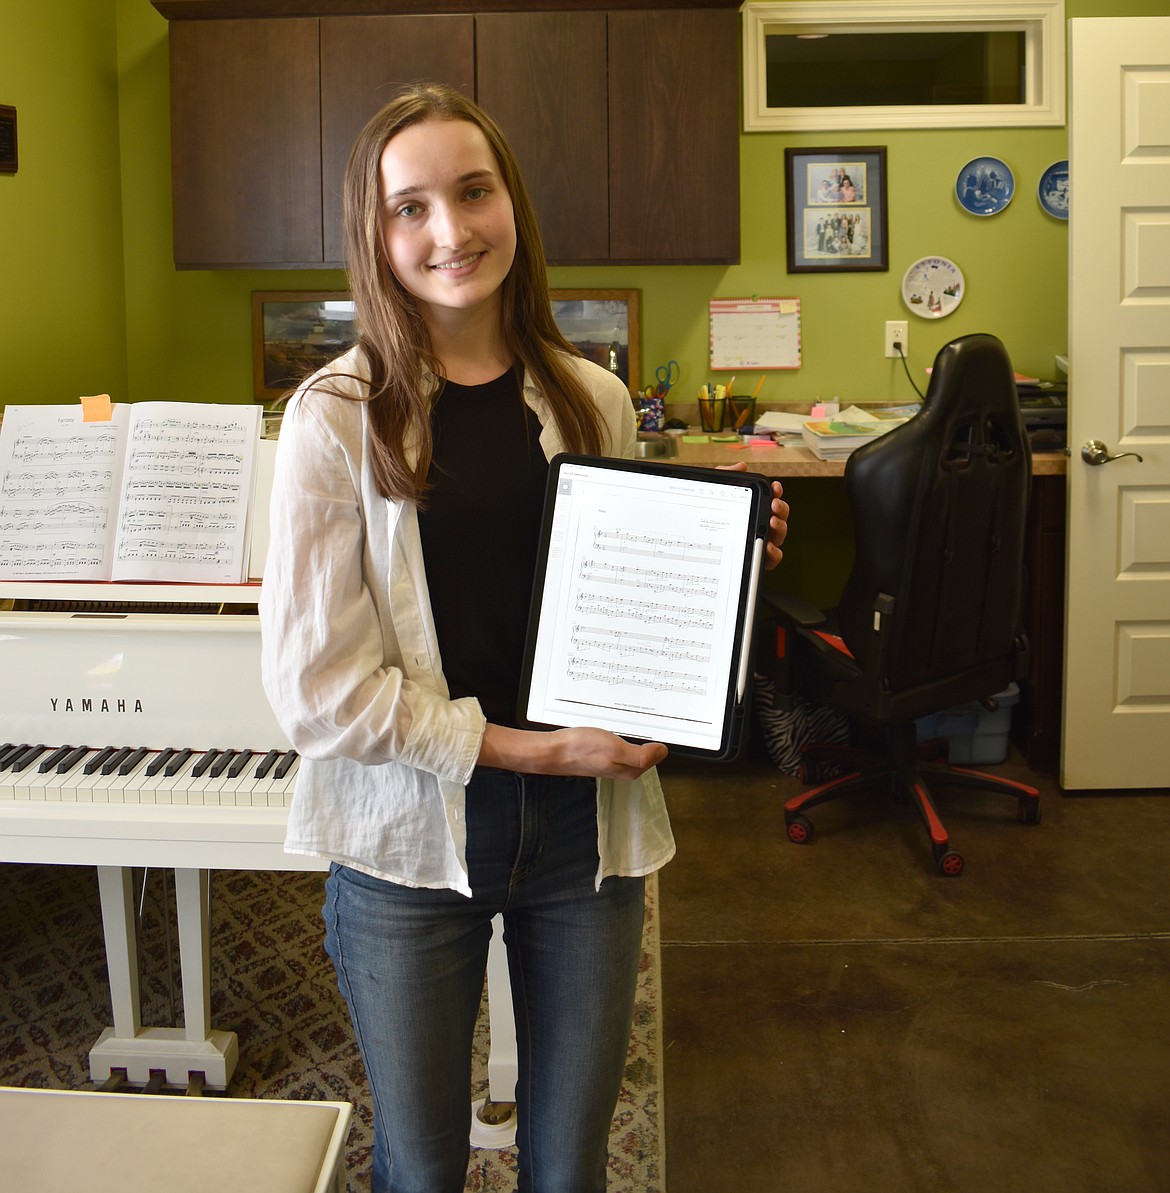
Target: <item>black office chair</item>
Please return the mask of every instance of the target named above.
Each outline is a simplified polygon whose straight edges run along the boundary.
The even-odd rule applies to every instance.
[[[845,487],[854,522],[855,558],[837,608],[829,615],[783,593],[765,594],[759,669],[775,681],[781,701],[802,697],[845,713],[875,748],[807,747],[803,755],[806,782],[825,761],[855,767],[785,803],[786,833],[792,842],[807,843],[813,831],[805,810],[859,789],[877,787],[911,799],[927,827],[935,864],[944,875],[958,875],[964,868],[934,805],[927,782],[998,791],[1015,798],[1021,821],[1039,822],[1039,792],[1032,786],[927,759],[917,740],[915,719],[1004,691],[1026,669],[1028,646],[1020,624],[1024,575],[1023,552],[1032,457],[1019,410],[1012,366],[1003,345],[993,335],[977,334],[956,339],[938,352],[921,410],[907,422],[854,452],[846,464]]]

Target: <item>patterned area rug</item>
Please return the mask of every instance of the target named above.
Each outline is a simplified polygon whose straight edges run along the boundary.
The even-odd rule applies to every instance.
[[[226,1093],[235,1097],[348,1100],[356,1106],[347,1154],[350,1193],[368,1190],[372,1131],[368,1090],[346,1011],[320,941],[324,874],[218,871],[212,875],[212,1023],[238,1034],[240,1060]],[[0,864],[0,1085],[89,1090],[88,1051],[111,1018],[96,876],[91,867]],[[647,916],[633,1036],[610,1144],[610,1193],[663,1193],[664,1177],[661,1135],[660,982],[657,883],[647,882]],[[145,1024],[181,1024],[182,1001],[169,874],[151,871],[142,902],[142,1017]],[[467,1193],[504,1193],[515,1188],[515,1151],[474,1149],[466,1186]],[[485,1097],[488,1032],[485,1007],[477,1028],[472,1077],[472,1098]]]

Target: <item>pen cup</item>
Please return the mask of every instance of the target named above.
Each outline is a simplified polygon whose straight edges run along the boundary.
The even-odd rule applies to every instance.
[[[663,397],[647,397],[643,395],[636,400],[636,405],[638,421],[638,430],[645,432],[657,432],[662,430],[665,420],[665,401]]]
[[[718,432],[723,430],[725,418],[725,397],[704,397],[700,394],[698,401],[701,429],[705,432]]]
[[[733,396],[727,398],[727,407],[726,420],[730,429],[738,431],[743,428],[753,426],[755,419],[755,399],[751,397],[743,397]]]

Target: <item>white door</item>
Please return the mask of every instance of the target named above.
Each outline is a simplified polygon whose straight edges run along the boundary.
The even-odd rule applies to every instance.
[[[1087,18],[1071,20],[1070,109],[1070,361],[1067,595],[1064,716],[1061,785],[1070,789],[1170,787],[1170,18]]]

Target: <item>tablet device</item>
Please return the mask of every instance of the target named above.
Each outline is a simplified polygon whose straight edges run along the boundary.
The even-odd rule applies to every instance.
[[[771,487],[768,479],[745,473],[658,463],[562,454],[551,460],[519,700],[519,725],[531,728],[595,726],[634,740],[662,742],[676,753],[719,759],[733,758],[743,741],[755,601],[770,519]]]

